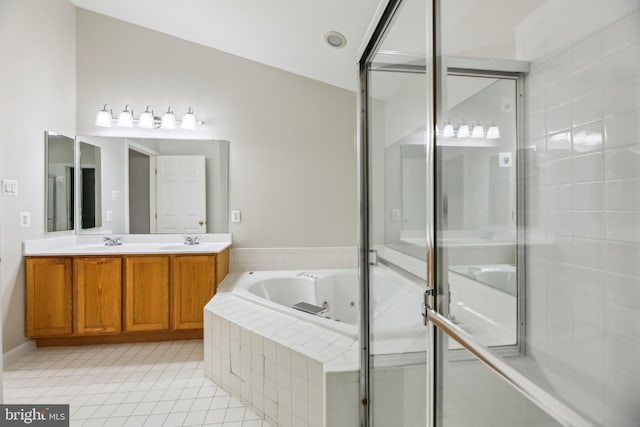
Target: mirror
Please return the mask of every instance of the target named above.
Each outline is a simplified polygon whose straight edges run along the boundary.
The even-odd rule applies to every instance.
[[[453,124],[456,131],[463,122],[472,127],[475,121],[484,125],[485,137],[479,138],[455,136],[438,138],[438,155],[442,160],[440,175],[442,196],[442,226],[445,230],[442,237],[446,244],[475,245],[480,244],[516,244],[516,170],[515,165],[516,139],[515,79],[509,78],[493,78],[450,74],[447,79],[447,123]],[[423,126],[385,147],[385,245],[416,258],[425,260],[426,156]],[[486,137],[487,123],[498,126],[501,137],[492,140]],[[440,124],[441,133],[445,124]]]
[[[83,222],[78,229],[79,233],[149,234],[164,233],[228,233],[228,166],[229,142],[220,140],[184,140],[83,136],[78,136],[77,140],[80,148],[80,165],[95,166],[95,179],[91,182],[91,173],[87,173],[87,185],[79,185],[78,215],[83,216]],[[95,208],[95,215],[90,211]],[[95,222],[90,221],[95,216]]]
[[[45,189],[46,231],[51,232],[74,230],[74,139],[47,130],[45,137],[46,169],[45,173],[46,181]]]

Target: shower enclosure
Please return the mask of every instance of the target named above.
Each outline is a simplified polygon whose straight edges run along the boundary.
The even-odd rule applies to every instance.
[[[417,0],[390,0],[381,14],[360,59],[359,140],[361,220],[360,239],[361,329],[361,426],[640,426],[640,367],[640,126],[640,0],[554,0],[449,2]],[[371,273],[383,267],[415,286],[417,302],[408,305],[397,329],[382,327],[374,314],[398,302],[377,290],[392,287],[375,283],[393,276]],[[424,329],[412,326],[424,321]]]

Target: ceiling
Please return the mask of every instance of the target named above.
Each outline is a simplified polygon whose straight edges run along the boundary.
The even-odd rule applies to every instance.
[[[359,48],[381,0],[229,0],[225,1],[217,0],[71,0],[76,6],[206,46],[343,88],[355,91],[357,86],[357,56]],[[328,31],[337,31],[346,35],[347,43],[342,49],[331,48],[323,39]]]

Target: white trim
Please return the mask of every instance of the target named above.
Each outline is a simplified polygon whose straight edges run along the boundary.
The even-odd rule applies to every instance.
[[[12,364],[20,361],[24,356],[35,351],[36,347],[36,343],[32,340],[28,340],[8,351],[3,354],[3,365],[4,369],[10,368]]]

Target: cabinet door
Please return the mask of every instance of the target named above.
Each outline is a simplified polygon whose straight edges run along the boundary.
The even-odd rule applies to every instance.
[[[203,328],[203,314],[204,306],[215,293],[215,255],[195,255],[193,256],[172,256],[172,285],[173,289],[172,324],[172,329],[184,329]]]
[[[124,330],[129,331],[143,331],[169,329],[169,256],[138,256],[125,258],[125,293]]]
[[[71,258],[28,258],[26,262],[26,321],[27,337],[40,337],[62,335],[69,335],[72,331],[72,298],[71,262]]]
[[[120,258],[98,257],[74,258],[73,268],[74,272],[74,293],[73,297],[74,305],[74,333],[79,334],[90,334],[121,332],[122,314],[121,304],[122,300],[122,262]]]

